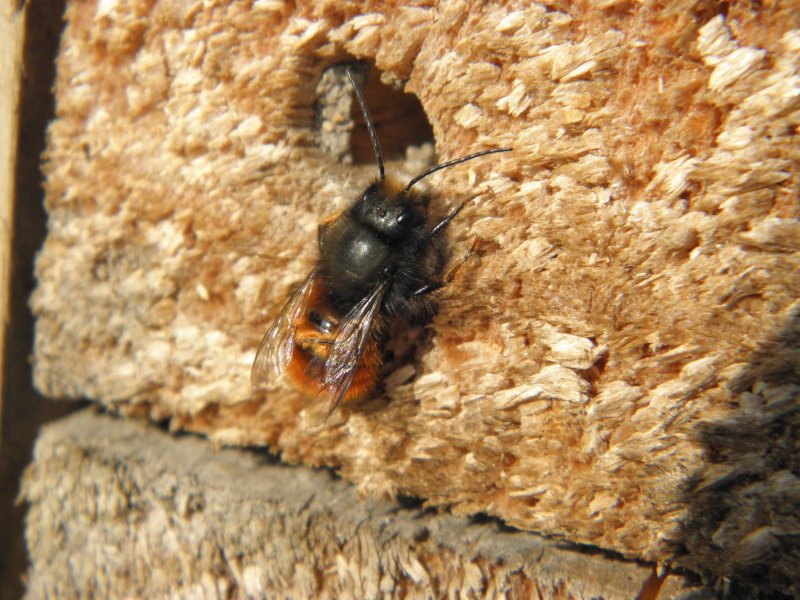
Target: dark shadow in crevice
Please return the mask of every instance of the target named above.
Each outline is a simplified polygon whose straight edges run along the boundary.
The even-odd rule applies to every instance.
[[[2,445],[0,449],[0,475],[4,483],[0,497],[0,537],[3,541],[0,563],[0,596],[3,600],[22,597],[24,588],[22,579],[28,563],[23,536],[23,521],[26,508],[15,504],[22,472],[31,459],[33,445],[41,425],[75,410],[83,404],[50,402],[33,388],[30,359],[33,349],[34,321],[28,305],[28,299],[35,286],[34,259],[43,242],[46,232],[43,183],[40,161],[46,144],[46,128],[56,111],[52,90],[55,79],[55,65],[63,24],[64,0],[48,2],[29,2],[22,51],[22,77],[19,102],[19,127],[16,151],[13,220],[9,225],[12,243],[8,317],[3,361]]]

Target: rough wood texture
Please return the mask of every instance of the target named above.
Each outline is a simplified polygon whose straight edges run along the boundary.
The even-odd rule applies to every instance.
[[[332,465],[367,494],[410,494],[462,514],[484,511],[516,526],[724,577],[754,578],[788,589],[800,558],[800,488],[798,448],[800,233],[797,198],[800,109],[800,12],[781,4],[725,3],[725,16],[707,3],[672,1],[658,11],[630,2],[523,4],[441,2],[427,8],[399,2],[376,11],[361,3],[132,1],[70,3],[57,83],[58,107],[47,156],[50,235],[38,262],[36,382],[50,396],[88,396],[127,414],[146,414],[232,445],[269,445],[289,461]],[[368,157],[349,168],[330,156],[342,156],[338,126],[324,110],[337,102],[322,81],[326,68],[354,58],[374,63],[384,83],[401,86],[420,100],[442,160],[500,144],[516,150],[430,178],[439,211],[463,197],[475,197],[451,229],[455,257],[477,236],[482,242],[478,258],[443,295],[440,312],[407,353],[408,339],[396,342],[385,394],[311,428],[313,407],[278,382],[266,393],[253,393],[247,377],[257,342],[289,291],[313,265],[316,223],[348,202],[375,170]],[[367,85],[367,100],[381,115],[381,135],[392,140],[410,126],[392,102],[372,102],[384,87]],[[408,171],[431,158],[425,147],[409,152]]]
[[[215,451],[209,443],[190,436],[178,439],[142,422],[127,422],[85,411],[46,427],[37,443],[34,462],[25,477],[24,494],[31,506],[27,520],[27,536],[32,557],[28,594],[30,598],[69,597],[147,598],[189,595],[196,598],[325,597],[445,597],[633,598],[653,580],[653,567],[580,549],[533,534],[503,530],[494,522],[479,522],[415,508],[402,508],[376,499],[360,501],[353,486],[324,472],[270,463],[258,454],[231,450]],[[691,590],[679,576],[668,576],[653,589],[662,598],[682,597]]]

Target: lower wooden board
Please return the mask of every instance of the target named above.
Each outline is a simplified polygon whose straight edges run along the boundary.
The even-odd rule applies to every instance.
[[[44,427],[23,484],[23,497],[30,505],[27,520],[27,539],[32,562],[28,578],[28,597],[256,597],[376,597],[659,598],[705,597],[706,590],[695,588],[681,575],[656,576],[654,566],[504,527],[494,519],[457,517],[421,507],[417,502],[396,503],[359,497],[353,486],[325,470],[286,466],[265,453],[220,449],[195,436],[173,437],[152,424],[118,419],[86,410]]]

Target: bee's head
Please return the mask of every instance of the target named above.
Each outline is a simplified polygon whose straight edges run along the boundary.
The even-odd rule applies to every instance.
[[[438,171],[488,154],[511,151],[510,147],[485,150],[463,157],[438,164],[413,177],[404,186],[395,176],[386,176],[382,155],[375,128],[370,116],[363,96],[351,72],[348,68],[347,74],[360,107],[371,138],[380,178],[365,190],[350,212],[352,217],[370,226],[383,235],[394,240],[400,239],[427,222],[428,195],[411,190],[415,185],[430,175]]]
[[[380,233],[392,239],[398,239],[406,236],[409,232],[427,222],[427,205],[415,194],[400,194],[392,189],[396,186],[391,185],[391,177],[387,179],[373,183],[367,187],[353,208],[353,216],[358,220],[368,225]]]

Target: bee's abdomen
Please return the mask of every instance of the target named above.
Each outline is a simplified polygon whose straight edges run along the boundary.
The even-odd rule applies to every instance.
[[[330,391],[325,388],[325,364],[330,354],[331,345],[320,343],[318,338],[302,338],[298,331],[291,361],[287,370],[287,374],[293,386],[306,396],[317,399],[329,399]],[[372,335],[367,341],[356,368],[352,382],[341,400],[344,404],[365,398],[374,391],[378,383],[381,364],[381,350],[376,336]]]

